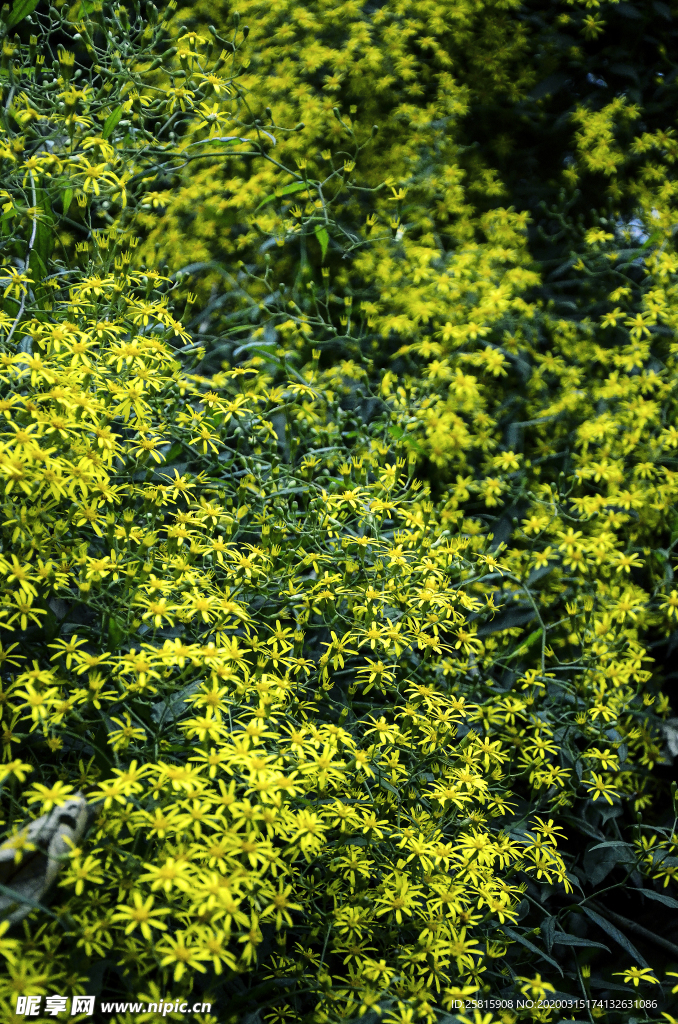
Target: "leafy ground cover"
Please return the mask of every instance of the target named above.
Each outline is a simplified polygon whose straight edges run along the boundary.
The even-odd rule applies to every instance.
[[[678,540],[676,423],[675,73],[664,45],[623,29],[636,7],[446,2],[219,4],[42,4],[21,0],[3,11],[1,340],[2,634],[2,932],[4,1020],[19,1020],[18,995],[210,1002],[200,1024],[240,1022],[607,1020],[670,1020],[678,973],[676,812],[671,760],[678,748],[671,706],[678,595],[672,574]],[[594,79],[620,63],[628,49],[638,87],[615,93]],[[675,9],[654,3],[671,34]]]

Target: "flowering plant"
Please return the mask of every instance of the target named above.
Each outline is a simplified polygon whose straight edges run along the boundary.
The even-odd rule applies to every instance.
[[[107,992],[200,993],[232,1019],[433,1021],[487,990],[550,993],[537,968],[570,993],[585,975],[560,962],[555,946],[600,947],[600,929],[641,965],[626,972],[636,987],[651,969],[595,891],[613,871],[614,886],[672,906],[676,831],[659,816],[649,835],[633,816],[654,813],[670,708],[648,650],[648,637],[671,637],[678,606],[673,580],[675,516],[675,273],[668,191],[648,180],[638,196],[639,216],[658,227],[655,242],[623,249],[623,226],[600,223],[581,230],[567,272],[584,274],[607,310],[570,318],[539,290],[543,280],[528,251],[525,212],[471,208],[445,127],[464,111],[465,94],[442,69],[419,83],[435,97],[380,161],[372,129],[320,100],[302,124],[290,99],[273,116],[274,91],[308,99],[282,55],[261,43],[267,27],[179,25],[176,9],[82,3],[69,10],[17,3],[5,20],[0,375],[2,794],[6,830],[3,905],[14,930],[0,938],[8,969],[0,988],[6,1020],[13,1019],[16,994],[85,993],[98,979]],[[417,99],[402,10],[375,15],[381,76],[370,118],[392,128]],[[36,846],[25,824],[79,799],[92,809],[90,830],[73,829],[55,888],[36,901],[19,884]],[[581,109],[574,120],[581,173],[596,172],[611,137],[600,117]],[[346,26],[322,23],[326,49],[367,46],[364,19],[346,6]],[[434,5],[419,4],[441,67],[453,43],[438,44]],[[503,193],[493,173],[477,166],[473,180],[488,202]],[[577,920],[599,930],[577,938],[564,927],[574,903]],[[620,101],[604,112],[605,126],[632,115]],[[279,61],[283,85],[268,82],[271,61]]]

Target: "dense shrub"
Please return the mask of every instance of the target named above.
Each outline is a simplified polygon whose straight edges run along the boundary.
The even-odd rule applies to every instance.
[[[570,156],[535,232],[517,181],[469,139],[477,112],[509,100],[516,119],[539,80],[542,38],[515,3],[264,4],[169,6],[16,3],[4,16],[2,166],[2,585],[3,909],[3,1016],[14,1021],[17,995],[90,993],[148,1003],[191,996],[213,1004],[196,1021],[450,1020],[464,998],[606,998],[671,993],[678,952],[669,925],[678,850],[667,775],[675,734],[660,658],[674,648],[676,497],[674,139],[660,123],[640,128],[639,98],[573,103],[568,113]],[[28,882],[46,869],[57,807],[81,809],[54,888]],[[608,180],[607,209],[577,220],[578,183],[600,192]],[[559,1020],[574,1010],[498,1009],[501,1019]],[[571,4],[568,18],[590,35],[592,16]],[[46,816],[41,839],[24,825]]]

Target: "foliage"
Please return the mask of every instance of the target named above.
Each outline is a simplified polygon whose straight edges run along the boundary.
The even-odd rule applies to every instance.
[[[31,853],[21,826],[82,790],[97,816],[88,834],[68,857],[50,900],[0,936],[8,971],[0,986],[4,1017],[13,1021],[16,994],[97,992],[149,1001],[196,992],[217,1009],[197,1020],[449,1020],[465,997],[607,996],[654,983],[668,998],[678,947],[646,926],[661,908],[673,908],[678,845],[664,777],[671,708],[649,646],[676,640],[676,274],[671,135],[659,124],[630,139],[640,112],[622,96],[569,111],[572,162],[539,230],[549,252],[537,262],[529,211],[503,202],[517,185],[468,142],[469,118],[506,94],[518,110],[540,75],[523,6],[480,2],[241,4],[239,16],[200,0],[189,11],[84,3],[16,8],[3,42],[2,379],[2,798],[18,872]],[[612,182],[608,214],[575,221],[578,181],[601,174]],[[526,1007],[501,1019],[559,1020],[562,1012]],[[592,34],[578,6],[569,17]]]

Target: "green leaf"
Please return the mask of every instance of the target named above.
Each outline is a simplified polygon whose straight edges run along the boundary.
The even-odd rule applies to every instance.
[[[151,710],[151,718],[159,726],[171,723],[190,710],[185,698],[193,696],[200,687],[200,680],[189,684],[165,699],[152,705]]]
[[[255,213],[263,206],[272,201],[283,196],[292,194],[307,188],[306,182],[298,181],[284,187],[277,192],[266,197],[257,207]]]
[[[598,886],[617,865],[628,865],[635,866],[635,857],[633,849],[623,842],[613,841],[612,842],[597,844],[586,851],[583,860],[583,866],[588,879],[594,886]]]
[[[628,952],[633,959],[642,967],[647,968],[649,965],[626,936],[609,921],[586,906],[581,904],[579,909]]]
[[[122,106],[118,106],[115,110],[113,110],[106,119],[103,127],[102,134],[102,139],[108,139],[109,137],[120,120],[122,116],[123,110]]]
[[[91,744],[93,751],[95,764],[103,771],[108,773],[114,761],[108,756],[107,747],[107,737],[108,735],[105,722],[101,720],[92,740]]]
[[[0,884],[0,894],[8,898],[14,903],[28,905],[51,917],[56,919],[56,914],[44,905],[28,896],[21,893],[13,888]]]
[[[415,451],[422,455],[426,455],[426,450],[418,441],[411,437],[406,437],[403,443],[404,443],[408,450]]]
[[[397,789],[393,786],[391,782],[381,777],[380,777],[378,781],[380,786],[387,791],[399,798],[400,795]]]
[[[630,19],[641,20],[643,16],[631,3],[623,2],[618,5],[618,9],[620,14]]]
[[[408,435],[406,433],[402,428],[396,425],[388,426],[388,431],[392,437],[397,440],[402,440],[402,443],[409,449],[417,452],[423,455],[426,453],[425,449],[415,438]]]
[[[52,212],[48,197],[44,190],[40,189],[37,193],[37,197],[40,213],[36,228],[36,234],[34,244],[34,250],[46,269],[53,250],[54,238]]]
[[[600,831],[592,825],[591,825],[582,818],[578,818],[571,815],[563,815],[563,819],[571,826],[577,830],[595,839],[600,840],[602,839],[602,835]]]
[[[128,633],[124,622],[116,617],[112,615],[109,620],[108,628],[109,640],[114,650],[118,649]]]
[[[584,947],[599,948],[610,952],[609,948],[603,944],[590,940],[584,939],[568,933],[560,932],[554,934],[553,941],[554,944],[566,945]]]
[[[598,844],[590,848],[589,852],[605,848],[618,848],[623,847],[627,848],[632,849],[631,844],[623,841],[607,841]]]
[[[556,73],[550,75],[533,88],[529,95],[531,99],[539,100],[545,97],[552,96],[565,86],[570,80],[567,75],[560,73]]]
[[[652,900],[659,902],[674,909],[678,908],[678,901],[671,897],[662,893],[658,893],[654,891],[640,888],[636,891]]]
[[[41,279],[45,277],[47,273],[46,266],[38,251],[34,248],[30,253],[29,262],[29,270],[34,283],[34,287],[40,283]]]
[[[327,251],[329,240],[329,235],[325,227],[320,225],[316,225],[314,232],[321,247],[322,256],[323,262]]]
[[[177,458],[181,454],[183,450],[183,445],[176,440],[165,457],[166,462],[169,463]]]
[[[543,629],[540,627],[528,636],[524,642],[515,650],[502,660],[505,663],[509,661],[528,650],[542,635]]]
[[[542,924],[541,929],[541,934],[545,941],[548,953],[552,953],[553,939],[557,921],[554,916],[548,916]]]
[[[73,188],[68,188],[64,193],[62,202],[63,206],[63,214],[67,215],[69,208],[73,198],[74,192]]]
[[[40,261],[47,271],[47,264],[51,255],[54,244],[54,235],[50,225],[41,220],[38,224],[35,234],[35,244],[34,251],[40,257]]]
[[[39,0],[15,0],[13,6],[6,24],[8,30],[14,28],[17,24],[34,11],[38,4]]]
[[[531,607],[520,606],[511,609],[509,612],[496,616],[489,624],[483,626],[478,634],[484,636],[518,626],[523,626],[530,622],[530,620],[534,619],[536,614]]]
[[[512,938],[520,943],[556,968],[562,977],[563,973],[558,963],[526,938],[512,928],[504,927],[504,932]]]
[[[38,212],[35,228],[35,235],[29,259],[29,267],[33,281],[33,290],[35,298],[40,309],[44,310],[50,301],[50,295],[42,283],[48,272],[48,267],[54,244],[53,220],[51,206],[46,192],[42,189],[36,189],[36,196]]]

